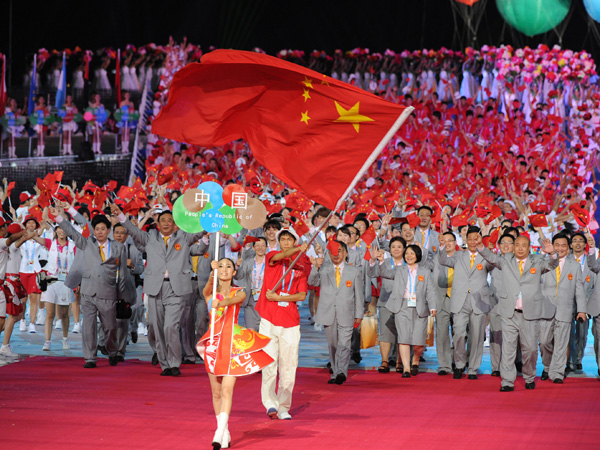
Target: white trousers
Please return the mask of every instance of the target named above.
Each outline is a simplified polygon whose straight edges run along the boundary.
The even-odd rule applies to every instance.
[[[292,392],[294,387],[296,370],[298,365],[298,357],[300,337],[300,325],[287,328],[274,325],[263,318],[260,322],[259,333],[272,339],[264,349],[275,361],[262,369],[262,378],[261,395],[263,404],[267,411],[271,408],[275,408],[280,413],[288,412],[292,402]],[[276,379],[279,371],[279,383],[276,393]]]

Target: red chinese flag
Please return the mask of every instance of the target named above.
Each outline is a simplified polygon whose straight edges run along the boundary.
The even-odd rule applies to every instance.
[[[6,196],[9,197],[10,197],[11,193],[15,186],[15,182],[13,181],[12,181],[8,183],[6,190]]]
[[[330,209],[335,209],[355,183],[376,158],[413,109],[386,101],[359,88],[289,62],[263,54],[233,50],[217,50],[202,56],[201,63],[189,64],[175,74],[170,90],[168,102],[152,125],[152,133],[168,138],[201,146],[218,146],[242,138],[248,141],[257,161],[290,187],[298,189],[314,200]]]
[[[417,213],[413,213],[409,215],[406,218],[411,228],[415,228],[420,224],[421,220],[418,216]]]
[[[528,216],[529,221],[533,227],[537,227],[538,228],[543,227],[547,227],[548,223],[547,218],[545,214],[534,214],[536,215],[532,215]]]
[[[370,226],[361,237],[362,241],[369,245],[373,242],[376,237],[376,233],[372,226]]]
[[[253,243],[261,240],[260,238],[248,235],[247,235],[244,239],[242,246],[244,246],[244,247],[249,243]]]
[[[306,234],[310,231],[310,229],[302,219],[298,219],[293,225],[294,230],[297,232],[300,237],[304,236]]]
[[[580,227],[585,228],[589,226],[590,220],[590,215],[589,211],[585,209],[578,205],[571,206],[571,211],[573,214],[576,221]]]
[[[90,231],[88,223],[87,222],[82,230],[82,233],[81,233],[84,238],[88,238],[90,235]]]

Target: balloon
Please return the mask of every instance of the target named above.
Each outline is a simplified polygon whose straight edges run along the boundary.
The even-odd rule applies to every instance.
[[[228,184],[224,189],[223,193],[223,197],[225,204],[229,206],[233,206],[233,200],[232,196],[234,193],[241,194],[246,194],[244,189],[242,186],[234,184]]]
[[[263,226],[266,220],[267,212],[265,205],[262,202],[255,198],[250,198],[246,209],[236,209],[236,216],[237,220],[245,229],[255,229]]]
[[[600,0],[584,0],[583,2],[586,10],[589,15],[597,22],[600,22]]]
[[[507,23],[519,31],[530,37],[539,34],[544,33],[552,29],[562,22],[569,10],[571,0],[495,0],[498,10]]]
[[[210,197],[207,200],[211,202],[214,208],[217,210],[224,204],[223,197],[223,188],[217,182],[208,181],[200,184],[196,189],[201,190]]]
[[[242,226],[236,219],[236,210],[231,207],[227,205],[223,205],[219,210],[224,218],[224,222],[223,227],[221,231],[226,234],[234,234],[242,230]]]
[[[185,208],[183,196],[180,196],[173,206],[173,218],[179,228],[188,233],[197,233],[203,231],[204,229],[201,224],[200,219],[200,212],[190,212]]]
[[[196,189],[187,189],[183,195],[183,205],[188,211],[193,212],[199,212],[206,206],[207,202],[203,200],[203,191]],[[199,199],[196,202],[196,196]],[[198,196],[195,195],[198,194]]]
[[[209,209],[208,208],[201,213],[200,218],[200,223],[205,230],[210,233],[218,232],[222,229],[224,222],[224,218],[221,212],[217,209],[213,207]]]

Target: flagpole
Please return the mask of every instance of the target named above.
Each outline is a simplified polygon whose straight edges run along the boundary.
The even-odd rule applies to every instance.
[[[341,207],[350,193],[364,174],[377,158],[382,151],[404,122],[410,115],[415,108],[407,106],[373,151],[369,158],[365,162],[348,187],[342,196],[338,201],[335,208],[330,213],[309,241],[306,248],[310,248],[310,246],[320,232],[326,225],[335,212]],[[289,267],[271,290],[276,291],[281,285],[283,281],[298,261],[304,252],[299,252]]]
[[[212,346],[214,337],[215,313],[215,308],[213,308],[213,302],[217,301],[216,296],[218,280],[217,275],[217,269],[214,269],[212,299],[210,303],[211,309],[211,318],[210,331],[211,329],[210,340],[209,342]],[[220,240],[220,231],[216,231],[215,248],[215,260],[218,261],[219,248]]]

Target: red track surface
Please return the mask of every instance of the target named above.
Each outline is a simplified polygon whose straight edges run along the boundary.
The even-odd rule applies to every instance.
[[[515,393],[499,393],[500,380],[484,374],[477,381],[459,380],[427,373],[410,379],[402,379],[399,374],[358,371],[350,372],[348,381],[342,386],[326,384],[329,375],[325,370],[299,369],[291,412],[293,421],[269,421],[260,400],[260,374],[238,379],[230,425],[234,449],[284,449],[443,448],[578,448],[598,448],[600,437],[600,384],[596,378],[567,378],[564,385],[538,381],[536,390],[526,392],[522,378],[517,378]],[[35,357],[0,369],[0,427],[2,448],[85,449],[89,448],[140,449],[163,448],[168,449],[209,448],[216,423],[212,408],[208,379],[202,365],[182,366],[182,377],[160,377],[158,368],[134,360],[110,368],[106,359],[100,359],[98,369],[83,369],[81,358]]]

